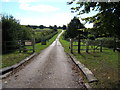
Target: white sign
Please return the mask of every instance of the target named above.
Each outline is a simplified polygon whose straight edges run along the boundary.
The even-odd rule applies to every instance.
[[[28,41],[27,42],[26,40],[25,45],[32,45],[32,42]]]

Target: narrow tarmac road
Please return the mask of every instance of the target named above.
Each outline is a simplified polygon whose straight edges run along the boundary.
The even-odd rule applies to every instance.
[[[59,34],[56,40],[47,48],[40,53],[37,57],[33,58],[34,60],[33,59],[30,63],[13,75],[8,77],[5,79],[3,79],[3,88],[84,88],[84,85],[81,83],[80,78],[81,78],[75,70],[73,70],[74,64],[71,60],[66,54],[64,51],[64,49],[60,43],[59,40],[59,38],[62,33],[60,34]]]

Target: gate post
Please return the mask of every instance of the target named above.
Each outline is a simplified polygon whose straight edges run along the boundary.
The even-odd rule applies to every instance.
[[[73,53],[73,49],[72,51],[73,47],[73,41],[71,37],[70,42],[70,53]]]
[[[100,42],[100,52],[102,52],[102,39]]]
[[[88,53],[89,46],[88,41],[88,40],[87,38],[86,45],[86,52]]]
[[[115,53],[116,47],[116,37],[114,37],[114,46],[113,50]]]
[[[33,50],[33,54],[35,51],[35,38],[32,38],[32,42]]]
[[[19,53],[21,53],[21,43],[22,43],[20,39],[19,41]]]
[[[78,40],[78,52],[80,55],[80,45],[81,47],[80,43],[81,43],[80,39],[80,35],[79,33]]]

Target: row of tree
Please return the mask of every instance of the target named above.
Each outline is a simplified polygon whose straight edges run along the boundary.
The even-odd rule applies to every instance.
[[[66,25],[60,26],[55,25],[53,26],[50,25],[49,27],[42,25],[39,26],[35,25],[28,25],[25,27],[29,27],[34,29],[38,28],[42,29],[46,28],[55,29],[66,29]]]

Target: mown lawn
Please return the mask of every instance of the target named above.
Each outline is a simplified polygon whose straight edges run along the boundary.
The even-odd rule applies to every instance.
[[[116,51],[117,52],[113,52],[113,50],[109,49],[106,50],[103,50],[103,52],[97,51],[93,52],[93,50],[88,53],[84,52],[86,51],[81,51],[81,54],[78,54],[77,51],[74,51],[73,55],[82,63],[93,72],[95,76],[99,81],[98,83],[91,83],[90,85],[94,88],[116,88],[118,87],[118,83],[120,87],[120,78],[118,74],[119,74],[119,71],[118,70],[120,69],[119,65],[120,67],[120,61],[117,60],[119,60],[118,57],[120,54],[120,53]],[[70,53],[68,52],[70,52],[69,47],[69,42],[65,40],[63,40],[63,36],[61,36],[60,41],[64,47],[66,52]],[[75,49],[78,47],[74,47]],[[85,77],[84,80],[86,81]]]
[[[20,53],[18,52],[20,51],[16,51],[14,52],[2,55],[2,59],[0,60],[2,60],[2,64],[0,64],[1,65],[0,68],[2,68],[10,66],[20,62],[22,60],[31,55],[31,51],[24,53],[26,52],[22,53],[24,52]],[[59,28],[58,32],[59,33],[54,36],[48,41],[47,40],[47,44],[45,45],[41,45],[41,43],[36,43],[35,47],[35,51],[36,53],[40,53],[43,49],[47,48],[56,38],[61,31]],[[30,49],[31,47],[32,49],[31,45],[30,47],[26,47]]]

